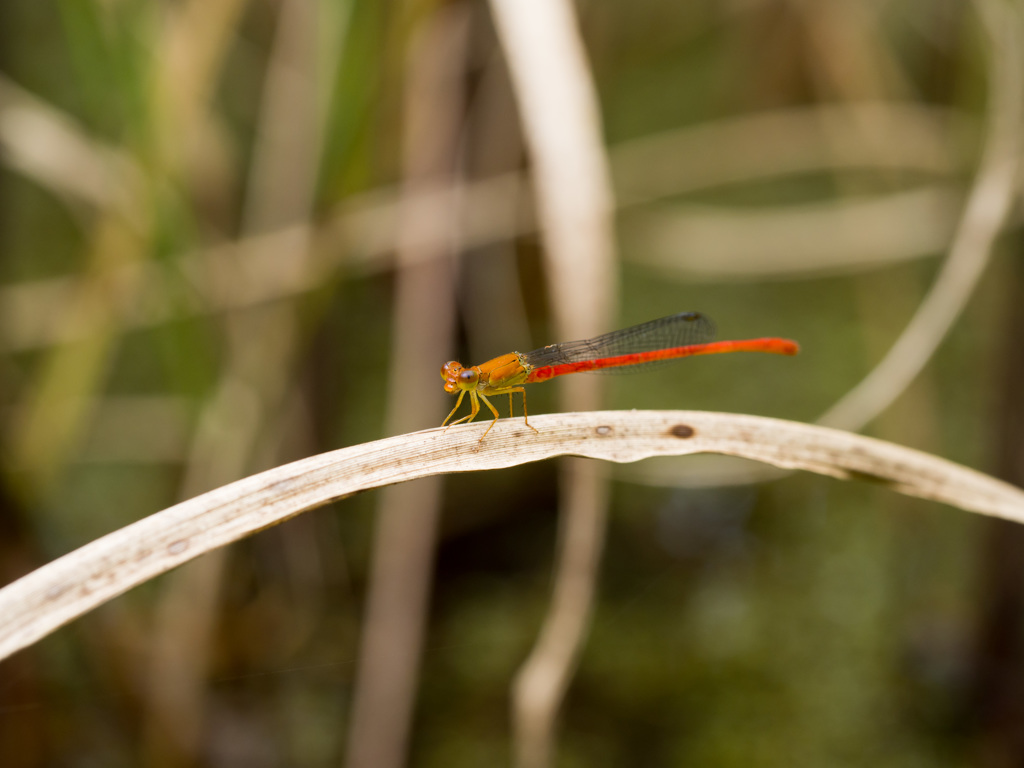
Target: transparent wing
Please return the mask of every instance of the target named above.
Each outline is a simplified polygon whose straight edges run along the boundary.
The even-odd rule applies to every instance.
[[[713,321],[704,315],[696,312],[685,312],[605,334],[591,339],[568,342],[546,346],[523,355],[529,365],[538,368],[663,349],[709,343],[714,340],[716,330]],[[606,368],[597,373],[613,373],[632,372],[663,364],[664,360],[619,368]]]

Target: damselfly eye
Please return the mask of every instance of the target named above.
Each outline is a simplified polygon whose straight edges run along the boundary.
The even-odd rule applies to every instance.
[[[465,384],[472,384],[476,382],[478,377],[477,372],[471,369],[467,369],[459,372],[459,380]]]

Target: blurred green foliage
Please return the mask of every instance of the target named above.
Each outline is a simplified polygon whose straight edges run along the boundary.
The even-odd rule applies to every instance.
[[[401,182],[404,75],[411,39],[441,4],[333,0],[312,4],[330,49],[315,52],[320,143],[308,223],[319,234],[304,288],[237,303],[214,284],[242,290],[254,279],[241,256],[232,279],[216,283],[215,249],[261,232],[245,231],[267,83],[284,2],[6,1],[0,10],[0,390],[4,432],[0,567],[5,583],[83,543],[180,500],[194,473],[196,434],[239,355],[283,379],[282,393],[244,379],[233,402],[256,401],[244,436],[227,421],[213,445],[241,453],[241,475],[303,455],[383,437],[388,398],[410,398],[440,385],[436,368],[403,370],[404,391],[388,393],[391,352],[394,265],[386,254],[360,253],[344,219],[332,237],[332,220],[353,200],[388,194]],[[638,484],[629,466],[619,470],[597,613],[562,719],[559,766],[988,766],[973,705],[976,639],[983,616],[985,522],[879,488],[800,475],[760,486],[664,488]],[[636,1],[578,6],[610,145],[749,113],[847,100],[899,100],[977,119],[985,97],[984,46],[967,2],[908,0],[888,4]],[[311,513],[231,548],[216,616],[197,765],[327,765],[343,754],[373,529],[373,493]],[[812,421],[861,378],[897,338],[932,282],[943,253],[921,254],[881,266],[737,280],[694,277],[642,263],[643,244],[621,240],[621,326],[687,309],[714,316],[724,339],[776,334],[799,339],[804,353],[794,360],[743,356],[700,359],[609,383],[608,407],[721,409]],[[509,749],[509,687],[547,608],[557,529],[556,473],[549,465],[449,478],[409,764],[451,767],[505,764]],[[0,763],[14,766],[159,764],[146,750],[148,666],[164,576],[0,664]],[[1000,259],[924,375],[870,429],[876,435],[990,470],[999,426],[996,385],[1011,269]],[[464,255],[463,272],[492,273],[493,295],[472,298],[468,280],[459,284],[460,359],[483,338],[523,350],[551,342],[543,267],[533,235],[513,242],[515,282],[497,272],[501,257],[484,248]],[[912,189],[928,180],[915,169],[823,170],[687,192],[650,206],[664,211],[757,210]],[[74,147],[14,119],[34,110],[68,125],[105,161],[113,203],[98,206],[25,160],[33,151],[61,158]],[[472,2],[474,51],[466,81],[483,89],[482,69],[500,59],[484,2]],[[976,163],[978,127],[947,133],[951,183],[962,189]],[[472,310],[481,303],[522,309],[528,328]],[[275,347],[258,318],[294,322],[292,341]],[[89,373],[73,374],[82,338],[100,341]],[[529,392],[532,413],[555,409],[554,386]],[[66,183],[88,179],[91,166],[69,163]],[[58,432],[64,449],[31,456],[25,445],[50,445]],[[498,141],[466,130],[467,145]],[[395,239],[384,219],[376,236]],[[109,229],[122,251],[104,247]]]

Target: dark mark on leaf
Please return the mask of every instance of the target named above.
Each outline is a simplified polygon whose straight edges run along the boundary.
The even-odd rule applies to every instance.
[[[171,554],[178,554],[186,550],[188,546],[188,540],[176,540],[168,546],[168,552]]]

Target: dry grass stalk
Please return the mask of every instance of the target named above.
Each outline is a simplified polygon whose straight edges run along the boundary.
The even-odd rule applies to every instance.
[[[818,426],[756,416],[692,411],[598,411],[533,416],[536,435],[517,420],[500,421],[484,442],[478,441],[488,423],[472,423],[446,431],[436,428],[358,445],[310,457],[239,480],[154,514],[71,552],[0,590],[0,660],[127,590],[201,555],[320,506],[366,490],[438,474],[499,469],[568,454],[621,463],[657,456],[717,453],[751,459],[787,469],[799,469],[842,479],[870,480],[906,494],[939,501],[969,511],[1024,523],[1024,490],[941,458],[883,441]]]

